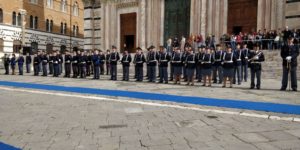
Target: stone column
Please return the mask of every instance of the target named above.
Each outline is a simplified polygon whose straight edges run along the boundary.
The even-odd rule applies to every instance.
[[[215,12],[214,18],[215,16],[214,21],[214,32],[215,38],[218,44],[219,41],[220,32],[219,34],[220,31],[219,28],[221,19],[220,16],[220,11],[221,13],[220,6],[221,0],[215,0],[215,9],[214,14]]]
[[[165,0],[160,0],[160,8],[161,6],[160,10],[161,10],[160,16],[161,14],[160,18],[161,22],[160,23],[160,45],[164,45],[164,22],[165,8]]]
[[[207,29],[206,33],[209,35],[213,34],[212,33],[212,10],[213,12],[212,0],[208,0],[207,9],[207,17],[206,22],[207,20],[207,27],[206,25]]]
[[[258,0],[258,7],[257,12],[258,10],[257,15],[257,30],[262,29],[265,27],[264,21],[265,19],[265,0]]]
[[[145,35],[146,23],[146,0],[140,0],[140,18],[141,16],[140,21],[140,44],[139,44],[142,49],[144,50],[146,47],[146,43],[145,45],[146,39]]]
[[[222,27],[222,33],[221,33],[222,35],[226,33],[227,33],[228,16],[228,0],[222,0],[223,3],[223,7],[220,8],[223,8],[222,15],[223,21],[222,19],[222,24],[221,29]]]
[[[200,23],[200,33],[203,37],[204,39],[206,35],[206,22],[207,10],[206,12],[207,6],[207,0],[201,0],[201,6],[200,11],[201,9],[200,21],[201,25]]]

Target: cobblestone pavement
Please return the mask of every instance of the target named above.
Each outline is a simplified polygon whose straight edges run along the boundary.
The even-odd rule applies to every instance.
[[[174,108],[108,101],[102,101],[85,98],[59,96],[55,95],[35,94],[25,92],[6,90],[0,90],[0,141],[27,150],[133,150],[170,150],[208,149],[213,150],[223,149],[234,150],[250,150],[254,149],[273,150],[281,149],[286,150],[295,150],[300,149],[300,122],[283,121],[216,113]],[[207,97],[226,98],[241,100],[295,104],[299,104],[299,92],[279,92],[277,88],[281,81],[269,80],[263,80],[264,86],[267,90],[247,90],[249,82],[233,89],[221,89],[218,84],[213,88],[179,86],[129,82],[114,82],[104,79],[100,81],[90,80],[24,76],[8,76],[0,75],[0,80],[7,81],[25,82],[45,84],[54,84],[68,86],[75,86],[96,88],[151,92],[181,95],[187,95]],[[112,97],[116,99],[123,99],[120,97]],[[279,114],[285,117],[289,115]],[[271,114],[266,112],[257,112]]]

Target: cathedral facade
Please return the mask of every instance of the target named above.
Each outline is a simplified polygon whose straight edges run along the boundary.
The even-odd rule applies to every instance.
[[[96,48],[104,50],[109,49],[112,45],[116,45],[121,50],[128,49],[131,53],[135,47],[140,47],[144,49],[152,45],[156,46],[165,45],[167,39],[177,37],[181,39],[182,36],[187,37],[194,35],[202,35],[203,37],[215,35],[217,42],[223,34],[228,34],[243,32],[250,33],[259,30],[276,30],[284,28],[287,24],[292,28],[297,26],[297,23],[290,21],[286,15],[289,11],[290,4],[300,6],[299,2],[271,0],[112,0],[100,1],[100,0],[93,4],[86,2],[85,9],[85,44],[84,49],[92,49]]]

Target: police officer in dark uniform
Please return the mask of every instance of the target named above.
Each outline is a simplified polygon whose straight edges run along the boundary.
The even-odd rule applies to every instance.
[[[163,83],[164,82],[166,84],[168,84],[168,64],[171,58],[169,54],[167,53],[165,48],[162,46],[160,46],[159,61],[159,68],[160,72],[159,70],[160,76],[159,74],[160,79],[159,83]]]
[[[80,74],[80,78],[86,78],[86,68],[87,56],[85,54],[84,50],[82,50],[78,58],[79,69],[80,71],[79,70]]]
[[[212,83],[217,83],[217,81],[220,85],[222,83],[223,79],[223,70],[221,62],[222,62],[222,57],[224,52],[221,49],[221,48],[220,44],[218,44],[216,45],[217,49],[214,53],[214,56],[215,60],[213,64],[213,80],[214,82]],[[217,74],[218,76],[219,83],[217,80]]]
[[[184,59],[183,59],[181,51],[180,53],[180,48],[176,47],[176,51],[171,60],[173,65],[174,73],[174,77],[175,81],[174,84],[180,84],[181,77],[182,73],[182,68]]]
[[[112,80],[116,81],[117,79],[117,63],[120,59],[119,53],[116,51],[117,47],[116,46],[112,46],[112,52],[110,54],[109,60],[110,64],[110,68],[111,80]]]
[[[136,80],[138,82],[142,82],[143,80],[143,68],[144,64],[146,61],[145,57],[142,53],[142,49],[139,47],[138,46],[137,51],[134,57],[133,63],[135,64],[136,76],[137,77]]]
[[[205,53],[205,47],[204,46],[200,46],[199,50],[196,56],[198,61],[197,62],[197,66],[196,67],[198,71],[198,77],[197,75],[198,82],[201,82],[202,80],[202,71],[203,67],[202,69],[202,65],[201,61],[202,63],[202,58]]]
[[[189,53],[189,48],[191,47],[190,44],[186,43],[184,47],[184,51],[182,55],[183,58],[181,59],[186,60],[186,58]],[[183,65],[182,70],[183,68],[183,78],[186,83],[187,79],[186,65]]]
[[[236,84],[236,77],[237,79],[238,85],[240,85],[242,80],[241,72],[242,70],[242,59],[243,55],[242,54],[242,50],[240,48],[240,44],[237,44],[236,49],[234,52],[236,56],[237,60],[235,66],[234,73],[233,84]]]
[[[194,85],[194,79],[195,71],[197,63],[197,58],[195,54],[194,53],[194,52],[190,46],[188,49],[188,51],[187,55],[185,59],[185,60],[187,81],[187,85],[195,86]]]
[[[53,77],[58,77],[60,72],[59,67],[59,62],[60,64],[59,59],[60,59],[59,56],[58,57],[56,50],[53,54],[53,66],[54,72]]]
[[[19,72],[19,75],[23,75],[23,65],[25,61],[23,56],[21,53],[17,60]]]
[[[9,75],[9,71],[10,59],[8,54],[5,54],[4,57],[4,63],[5,71],[5,75]]]
[[[263,52],[259,50],[259,45],[255,45],[254,50],[254,52],[250,52],[249,57],[250,66],[249,66],[251,70],[251,82],[250,89],[254,89],[255,85],[255,76],[257,80],[256,88],[259,89],[260,89],[261,85],[261,74],[262,66],[261,64],[265,59]]]
[[[232,50],[232,48],[229,44],[228,46],[227,50],[223,55],[222,61],[223,73],[223,86],[221,87],[225,88],[226,86],[227,79],[229,80],[230,84],[230,88],[232,88],[233,79],[234,75],[234,71],[236,60],[236,56]]]
[[[242,69],[241,73],[242,79],[244,79],[245,82],[247,82],[248,74],[248,63],[250,52],[248,48],[247,49],[247,44],[245,44],[243,45],[242,54]]]
[[[99,51],[100,59],[100,74],[103,75],[104,75],[104,67],[106,59],[105,55],[102,51],[102,50]]]
[[[100,72],[101,58],[99,54],[98,55],[98,50],[95,50],[93,55],[90,56],[92,56],[93,68],[94,75],[93,79],[100,79]]]
[[[111,70],[110,65],[109,59],[110,57],[110,50],[108,50],[107,49],[105,58],[106,62],[105,60],[106,68],[106,75],[109,75],[110,73],[110,68]]]
[[[40,62],[39,63],[39,67],[38,68],[39,72],[42,72],[42,53],[39,49],[37,56],[39,57]]]
[[[40,57],[36,54],[34,54],[33,62],[34,68],[34,76],[38,76],[39,74],[39,65],[41,61]]]
[[[159,56],[155,49],[155,48],[153,45],[149,47],[150,52],[149,50],[148,64],[149,68],[148,73],[148,82],[156,82],[156,75],[157,61],[159,58]]]
[[[212,66],[214,62],[214,58],[210,47],[208,47],[206,48],[206,52],[207,53],[203,54],[201,64],[202,62],[202,71],[203,85],[201,86],[206,86],[207,80],[208,78],[208,86],[211,87],[212,71]]]
[[[48,74],[48,69],[47,71],[48,63],[49,60],[47,54],[44,53],[46,52],[42,52],[42,57],[41,55],[42,61],[42,65],[43,75],[41,76],[47,76]]]
[[[77,78],[79,74],[78,73],[78,55],[76,51],[73,52],[72,61],[72,66],[73,74],[73,78]]]
[[[49,55],[49,64],[48,62],[49,68],[49,74],[52,75],[54,71],[53,64],[53,53],[52,51]]]
[[[71,67],[72,57],[69,51],[68,50],[64,51],[66,52],[65,57],[65,76],[63,77],[67,77],[70,78],[71,76]]]
[[[131,56],[128,52],[128,50],[127,52],[125,49],[124,54],[121,60],[121,61],[123,72],[123,79],[121,80],[125,81],[129,81],[129,70],[130,64],[132,60]]]
[[[173,81],[174,77],[174,67],[172,61],[170,63],[170,80],[168,81]],[[172,47],[171,57],[172,59],[175,54],[176,52],[176,47]]]
[[[59,59],[59,75],[63,74],[62,73],[63,66],[62,68],[63,65],[62,65],[64,61],[63,58],[62,54],[58,51],[57,50],[57,55]]]
[[[288,43],[283,46],[281,50],[281,56],[283,60],[283,64],[282,62],[283,68],[282,86],[280,90],[285,91],[288,85],[288,81],[289,75],[290,73],[290,77],[291,85],[293,91],[297,91],[297,58],[299,54],[299,47],[296,45],[294,45],[294,40],[291,36],[290,38],[289,36]]]
[[[92,57],[91,52],[87,52],[87,59],[86,68],[87,76],[90,76],[92,71],[91,72],[92,62]]]
[[[30,66],[31,68],[32,59],[29,53],[27,53],[26,56],[25,61],[26,59],[26,73],[30,73],[31,69]]]
[[[16,57],[14,53],[13,52],[12,56],[11,60],[10,60],[12,72],[12,75],[15,75],[15,71],[16,61]]]

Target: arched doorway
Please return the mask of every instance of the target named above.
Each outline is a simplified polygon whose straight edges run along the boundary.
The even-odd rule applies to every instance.
[[[14,40],[13,43],[13,52],[15,53],[19,53],[21,48],[22,48],[22,42],[19,40]]]
[[[37,53],[38,51],[38,43],[36,42],[32,42],[31,45],[31,49],[33,53]]]
[[[135,13],[129,13],[125,14],[121,14],[120,17],[120,25],[121,35],[120,39],[121,41],[120,46],[121,52],[125,51],[126,50],[130,53],[134,53],[134,49],[136,46],[136,30],[137,14]]]
[[[229,33],[233,34],[237,34],[240,32],[245,32],[249,33],[257,30],[257,14],[258,4],[258,0],[228,0],[228,24],[227,28]]]
[[[47,44],[46,47],[46,51],[47,53],[51,53],[53,50],[53,44]]]

